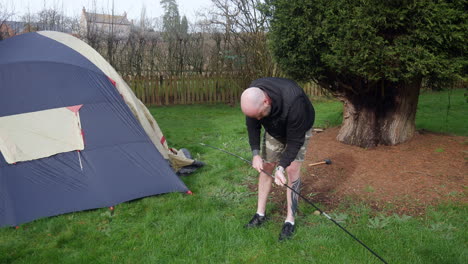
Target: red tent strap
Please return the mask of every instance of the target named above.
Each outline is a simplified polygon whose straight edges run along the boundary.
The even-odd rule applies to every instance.
[[[83,144],[85,144],[85,140],[84,131],[85,130],[81,129],[81,133],[83,141]]]
[[[109,77],[108,78],[110,81],[114,86],[115,88],[116,86],[116,82],[112,79]]]

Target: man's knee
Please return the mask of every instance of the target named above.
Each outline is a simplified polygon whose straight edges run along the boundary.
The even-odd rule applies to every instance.
[[[286,172],[289,177],[296,178],[299,176],[301,167],[301,163],[299,162],[292,162],[291,165],[286,168]]]
[[[269,171],[271,171],[275,168],[276,164],[277,163],[265,163],[263,164],[264,170]]]

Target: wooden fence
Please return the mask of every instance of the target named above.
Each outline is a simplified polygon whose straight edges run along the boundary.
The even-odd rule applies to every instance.
[[[324,96],[329,95],[329,92],[328,92],[320,87],[319,85],[313,82],[308,82],[304,84],[301,84],[301,86],[304,90],[307,95],[312,96]]]
[[[225,76],[186,75],[178,76],[155,76],[144,76],[140,77],[128,76],[124,76],[124,79],[131,88],[137,97],[146,105],[163,105],[186,104],[221,103],[233,104],[237,103],[243,90],[248,87],[251,80],[243,79],[239,77]],[[323,91],[316,85],[312,83],[308,83],[302,86],[306,93],[311,96],[319,96],[323,95]]]

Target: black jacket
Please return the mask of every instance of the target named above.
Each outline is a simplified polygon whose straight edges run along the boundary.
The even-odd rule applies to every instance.
[[[250,87],[258,87],[268,94],[272,101],[270,114],[260,120],[254,118],[246,117],[246,123],[249,136],[249,143],[252,150],[260,150],[260,142],[261,126],[272,136],[284,144],[286,144],[286,148],[282,154],[280,160],[279,165],[285,168],[288,167],[295,158],[305,140],[305,134],[313,125],[315,118],[315,112],[311,102],[302,89],[297,83],[291,80],[283,78],[278,78],[268,77],[255,80],[250,85]]]

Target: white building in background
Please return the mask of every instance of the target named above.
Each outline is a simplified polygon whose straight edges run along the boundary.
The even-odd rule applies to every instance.
[[[131,30],[132,24],[127,18],[126,11],[122,16],[116,15],[112,16],[112,15],[87,12],[83,6],[80,22],[80,32],[81,36],[85,36],[89,33],[98,34],[111,34],[111,33],[115,36],[124,38],[129,36]]]

